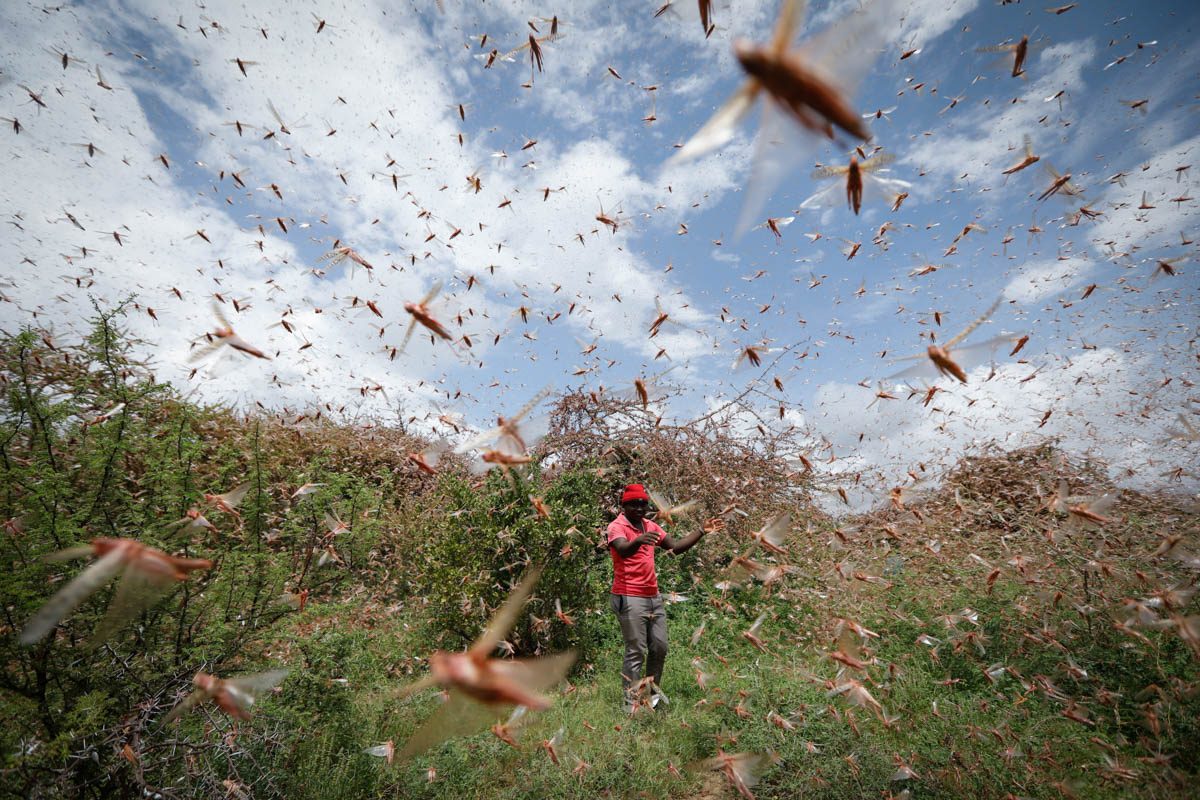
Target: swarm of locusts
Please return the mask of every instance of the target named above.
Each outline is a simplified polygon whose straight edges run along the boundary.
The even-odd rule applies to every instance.
[[[29,376],[61,351],[58,332],[23,330],[3,375],[5,494],[11,571],[50,578],[4,601],[13,655],[0,684],[40,733],[13,741],[0,774],[37,782],[21,760],[62,753],[83,797],[113,789],[96,777],[104,752],[120,763],[119,786],[145,797],[282,795],[257,759],[285,750],[276,712],[319,683],[330,704],[361,698],[381,729],[336,756],[398,781],[415,773],[432,793],[454,778],[438,767],[466,754],[475,772],[506,769],[506,791],[537,769],[586,794],[614,793],[603,772],[655,775],[653,789],[686,796],[700,773],[732,797],[976,795],[984,780],[998,797],[1188,796],[1200,772],[1200,540],[1196,504],[1150,490],[1195,485],[1200,424],[1194,310],[1193,170],[1155,155],[1101,180],[1104,155],[1050,152],[1096,120],[1069,117],[1078,77],[1158,64],[1157,42],[1111,33],[1106,67],[1070,62],[1093,43],[1057,42],[1024,17],[1061,18],[1078,4],[1032,10],[985,46],[959,10],[897,0],[855,2],[820,30],[804,30],[804,0],[782,0],[771,29],[724,42],[740,10],[705,0],[670,0],[638,13],[716,65],[720,46],[739,85],[690,135],[654,141],[663,190],[625,175],[618,141],[566,149],[555,132],[530,128],[490,153],[467,123],[505,81],[549,107],[571,93],[555,76],[585,72],[594,101],[571,125],[637,107],[636,129],[660,132],[672,97],[692,102],[710,85],[705,72],[595,61],[606,45],[578,19],[537,17],[451,45],[388,41],[385,49],[438,60],[413,83],[492,87],[443,105],[432,123],[417,108],[377,107],[358,87],[305,84],[312,108],[283,102],[298,80],[277,74],[270,53],[347,42],[355,21],[311,14],[305,39],[249,16],[236,26],[193,9],[166,24],[175,40],[120,61],[115,44],[67,37],[38,51],[55,84],[19,75],[4,86],[8,135],[14,176],[43,155],[55,170],[135,165],[147,197],[194,174],[206,176],[191,206],[126,197],[97,209],[58,194],[35,214],[9,201],[10,271],[0,277],[0,307],[45,323],[59,307],[138,289],[122,306],[164,336],[188,381],[240,391],[258,408],[252,444],[218,442],[221,409],[203,408],[137,451],[120,438],[158,382],[152,371],[113,368],[111,330],[92,337],[88,360],[64,358],[80,386],[112,385],[113,399],[67,414],[82,393]],[[658,524],[675,527],[710,519],[717,544],[672,571],[662,597],[688,625],[661,688],[642,680],[631,704],[584,708],[610,687],[571,646],[549,646],[610,617],[547,588],[553,560],[592,553],[584,585],[607,567],[602,535],[555,498],[562,474],[646,483]],[[426,544],[467,511],[442,505],[498,483],[514,500],[487,511],[499,544],[460,551],[492,602],[447,590],[482,630],[438,630],[362,688],[314,655],[340,609],[370,606],[376,618],[425,619],[431,600],[412,593],[434,568]],[[158,138],[113,132],[108,103],[151,96],[153,60],[202,37],[204,53],[218,47],[230,98],[205,109],[207,159],[135,152]],[[916,347],[878,346],[875,363],[904,364],[888,377],[827,382],[820,402],[858,436],[839,439],[798,396],[806,368],[821,369],[879,320],[907,313]],[[701,242],[714,264],[688,265],[681,246],[649,281],[639,270],[659,213],[701,208],[735,185],[743,190],[731,240],[762,230],[770,256],[744,267],[714,215],[672,221],[672,236]],[[406,435],[379,470],[301,446],[347,408],[331,398],[348,375],[361,402],[385,404],[395,423],[356,422],[352,435],[372,440],[391,424]],[[114,709],[88,694],[68,713],[55,706],[56,671],[95,658],[139,693],[138,707]],[[864,276],[910,237],[926,233],[947,259],[975,246],[988,265],[921,261],[894,288]],[[167,248],[205,248],[182,282],[151,286],[148,258],[133,275],[112,265],[152,237]],[[931,97],[942,115],[992,114],[1008,145],[982,155],[969,127],[892,132]],[[1112,477],[1039,441],[1065,417],[1080,418],[1102,454],[1141,459]],[[916,59],[944,29],[953,29],[984,74],[923,79]],[[1111,101],[1130,132],[1170,106],[1193,121],[1195,97],[1155,97],[1145,78]],[[275,426],[314,474],[287,484],[260,468],[259,428]],[[1005,453],[982,444],[952,470],[940,469],[942,442],[983,441],[1002,419]],[[873,456],[915,446],[936,441],[884,486],[872,474]],[[926,311],[916,285],[946,279],[977,297]],[[854,267],[847,290],[809,312],[788,303]],[[608,381],[560,391],[533,373],[570,350],[570,379]],[[855,99],[881,61],[896,95],[869,111]],[[46,143],[68,104],[87,110],[57,155]],[[918,219],[921,208],[959,193],[972,217]],[[181,787],[153,785],[149,763],[182,754]],[[723,291],[684,292],[680,273],[731,274]],[[269,158],[326,180],[319,192],[261,168]],[[25,8],[53,37],[80,8]],[[607,159],[595,193],[563,151]],[[454,158],[411,155],[413,119]],[[1027,268],[1008,252],[1057,235],[1057,249]],[[1175,360],[1137,360],[1129,320]],[[671,404],[691,379],[708,388],[694,418]],[[383,484],[421,489],[365,509],[358,497]],[[253,385],[311,398],[275,414]],[[1021,193],[1009,232],[992,217],[1002,191]],[[187,642],[202,623],[226,637],[203,657]],[[1071,346],[1050,360],[1029,352],[1053,329]],[[556,526],[554,548],[523,539],[522,524]],[[162,691],[137,681],[139,664],[166,666]],[[100,487],[77,508],[62,498],[97,473]],[[488,426],[475,430],[455,408],[483,402]],[[742,123],[758,108],[763,119],[745,160]],[[324,576],[335,569],[362,582],[339,597]],[[167,462],[188,474],[178,494],[162,488]],[[112,513],[103,492],[126,494],[137,514]],[[882,409],[903,407],[919,424],[897,430]],[[1060,361],[1058,393],[1029,389]],[[833,218],[868,226],[844,237],[823,228]],[[389,531],[361,548],[361,528],[387,520]],[[87,727],[106,714],[122,715],[96,742]],[[797,166],[824,147],[833,153],[789,183]],[[249,611],[234,607],[234,584],[253,586]],[[1145,367],[1136,380],[1104,392],[1131,363]],[[228,770],[224,781],[182,782],[205,769]],[[163,309],[211,309],[211,325]],[[157,654],[148,633],[170,629],[172,645]],[[250,631],[266,643],[254,650],[227,646]],[[374,66],[382,80],[411,66],[403,60]],[[618,346],[640,359],[618,376]],[[463,29],[438,20],[421,37]],[[597,496],[593,504],[613,519],[618,504]],[[1112,281],[1093,276],[1101,262],[1119,269]],[[1132,422],[1120,441],[1098,429]],[[439,0],[429,14],[469,13]],[[931,172],[954,183],[938,197]],[[720,375],[696,366],[715,353]],[[1065,237],[1101,225],[1087,243]]]

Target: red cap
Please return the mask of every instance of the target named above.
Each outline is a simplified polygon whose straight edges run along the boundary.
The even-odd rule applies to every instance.
[[[635,500],[644,500],[649,502],[649,498],[642,484],[631,484],[626,486],[622,495],[621,500],[622,504]]]

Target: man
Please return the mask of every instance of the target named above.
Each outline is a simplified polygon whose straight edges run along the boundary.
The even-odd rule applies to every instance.
[[[614,566],[614,581],[610,598],[610,605],[619,622],[625,646],[622,679],[625,694],[624,707],[630,714],[634,709],[632,687],[640,682],[645,665],[645,676],[652,681],[651,706],[657,706],[659,699],[658,692],[668,645],[664,605],[658,589],[655,567],[655,547],[660,547],[674,554],[681,554],[692,548],[704,535],[724,529],[724,521],[718,518],[711,519],[699,530],[678,541],[673,540],[657,523],[645,519],[650,500],[642,484],[630,484],[624,489],[621,499],[622,513],[607,528],[607,539]]]

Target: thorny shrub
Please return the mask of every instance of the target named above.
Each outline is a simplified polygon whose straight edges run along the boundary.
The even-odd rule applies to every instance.
[[[565,470],[579,464],[592,464],[604,480],[605,524],[619,514],[619,497],[625,484],[642,483],[674,502],[698,499],[699,507],[677,523],[679,536],[685,535],[711,516],[724,516],[729,526],[724,533],[709,538],[687,555],[706,567],[723,564],[747,545],[749,535],[777,513],[792,512],[794,525],[825,524],[825,516],[812,505],[812,473],[792,470],[784,456],[795,446],[791,437],[766,425],[758,425],[754,437],[740,433],[730,422],[734,413],[747,410],[736,402],[694,421],[671,426],[635,401],[576,392],[561,396],[552,412],[550,430],[538,452],[554,455],[554,470]],[[687,569],[680,578],[688,583],[695,573]],[[670,577],[672,560],[664,562]],[[603,544],[603,534],[597,534],[597,542]]]
[[[5,615],[0,633],[0,691],[7,724],[0,733],[0,783],[20,796],[100,796],[145,792],[184,797],[168,787],[188,774],[196,786],[221,787],[225,780],[239,781],[233,745],[206,737],[150,736],[152,723],[179,698],[198,669],[230,675],[276,665],[254,654],[299,609],[302,594],[310,603],[340,597],[353,587],[379,584],[397,550],[378,517],[381,509],[392,515],[424,502],[430,485],[402,467],[404,454],[421,443],[402,431],[333,425],[321,419],[249,417],[186,402],[131,356],[135,345],[117,326],[123,307],[97,315],[89,335],[75,346],[29,329],[0,340],[0,469],[0,519],[7,521],[0,549],[6,567],[0,580]],[[88,562],[46,563],[43,556],[99,537],[134,538],[171,554],[212,559],[213,568],[199,572],[97,649],[87,649],[84,643],[113,598],[117,580],[95,593],[40,642],[25,648],[17,639],[27,619]],[[224,493],[246,481],[250,488],[233,516],[215,509],[203,495]],[[217,529],[213,532],[171,524],[197,507]],[[291,496],[304,483],[326,484],[308,498]],[[331,530],[326,517],[346,522],[344,530]],[[251,770],[266,782],[267,770]]]
[[[449,507],[425,529],[419,594],[429,602],[429,630],[437,635],[432,644],[446,650],[460,649],[472,642],[530,564],[546,565],[534,595],[508,639],[515,655],[531,655],[576,649],[581,663],[591,663],[612,622],[598,611],[607,608],[608,581],[601,558],[593,546],[594,532],[601,524],[603,485],[591,470],[577,468],[560,475],[551,485],[539,488],[515,471],[507,475],[496,469],[478,485],[456,475],[446,475],[442,481]],[[539,498],[550,518],[539,515],[529,495]],[[556,617],[556,600],[567,620]]]

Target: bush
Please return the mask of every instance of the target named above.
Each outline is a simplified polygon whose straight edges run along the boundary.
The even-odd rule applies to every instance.
[[[227,676],[288,665],[263,651],[267,640],[289,653],[295,638],[284,628],[296,614],[295,593],[308,589],[310,604],[347,595],[382,583],[396,546],[378,512],[386,495],[395,509],[422,502],[429,484],[398,468],[407,449],[419,443],[399,430],[361,430],[319,422],[305,427],[262,415],[250,418],[185,402],[132,356],[135,345],[117,326],[124,307],[96,314],[90,334],[79,344],[57,343],[34,329],[0,338],[0,519],[8,520],[0,551],[6,569],[0,577],[5,616],[0,635],[0,703],[9,725],[0,730],[0,766],[7,788],[23,797],[74,797],[159,792],[182,781],[199,793],[225,795],[227,780],[283,796],[293,795],[268,770],[293,749],[357,746],[360,733],[349,703],[316,710],[306,724],[321,733],[311,745],[259,714],[252,727],[201,714],[171,731],[154,731],[155,721],[180,698],[199,669]],[[43,556],[99,538],[132,538],[171,554],[212,559],[213,568],[197,572],[95,650],[83,646],[116,595],[118,580],[110,581],[32,648],[19,644],[19,633],[28,620],[60,587],[92,562],[45,563]],[[245,481],[250,487],[234,515],[215,510],[203,494],[226,492]],[[215,533],[170,524],[196,507],[218,528]],[[292,489],[305,481],[327,485],[303,503],[291,501]],[[349,529],[333,535],[324,519],[327,513],[348,522]]]
[[[582,466],[557,477],[540,498],[551,517],[540,517],[530,497],[538,488],[515,473],[492,472],[478,485],[458,475],[443,475],[442,487],[453,510],[422,523],[424,573],[421,592],[429,602],[429,631],[437,634],[430,644],[448,650],[459,649],[474,641],[530,563],[546,565],[533,597],[508,638],[516,655],[530,655],[576,649],[581,664],[591,663],[602,640],[610,633],[606,599],[610,584],[606,554],[594,547],[603,521],[605,486],[592,470]],[[572,623],[568,624],[555,616],[555,600]]]

